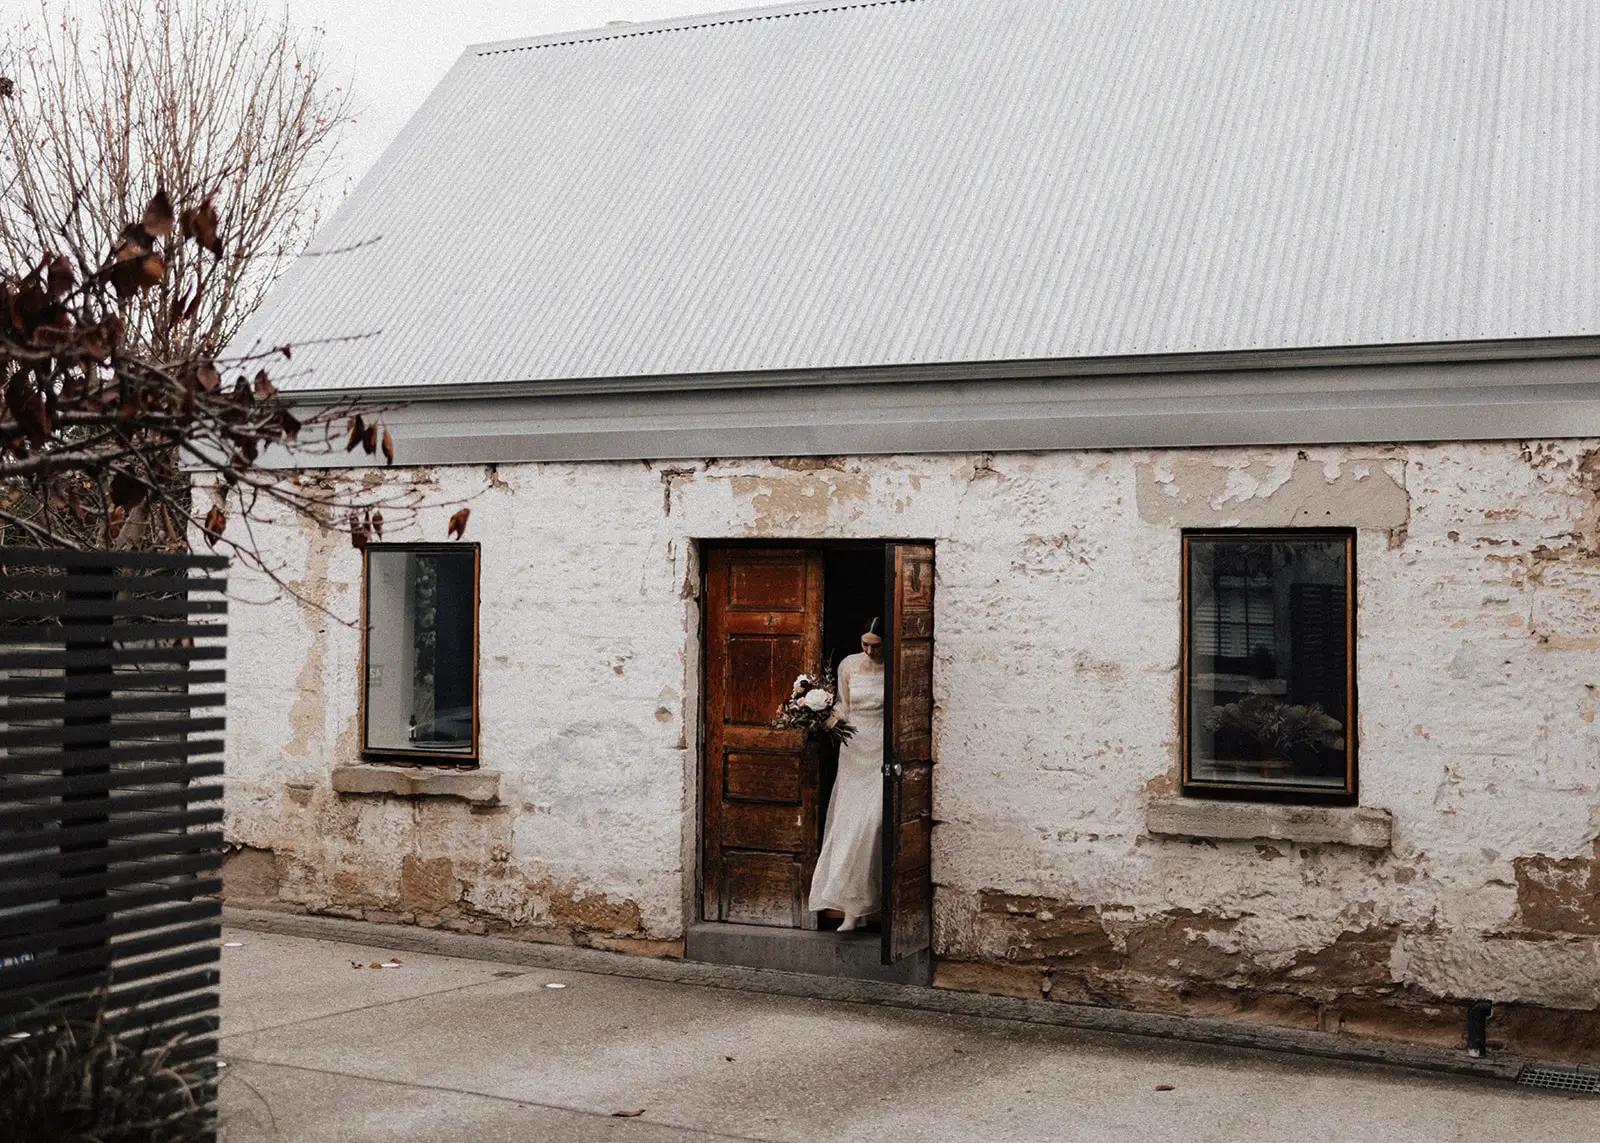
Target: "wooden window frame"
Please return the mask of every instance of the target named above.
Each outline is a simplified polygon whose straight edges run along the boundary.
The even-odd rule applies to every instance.
[[[476,768],[480,759],[481,585],[481,547],[479,543],[375,542],[364,545],[362,555],[362,619],[359,674],[359,716],[361,732],[360,756],[364,762],[406,762]],[[372,629],[370,580],[371,552],[459,553],[470,549],[473,558],[472,735],[470,751],[437,751],[369,746],[367,711],[368,672],[367,665],[369,639]]]
[[[1181,603],[1180,711],[1181,793],[1185,796],[1290,804],[1329,805],[1356,805],[1359,797],[1356,613],[1357,609],[1356,531],[1349,528],[1283,528],[1275,529],[1184,529],[1180,545]],[[1347,700],[1345,727],[1346,782],[1342,789],[1306,787],[1263,780],[1258,782],[1197,780],[1192,776],[1191,697],[1193,662],[1190,568],[1191,544],[1195,541],[1273,542],[1288,539],[1341,540],[1345,549],[1345,681]]]

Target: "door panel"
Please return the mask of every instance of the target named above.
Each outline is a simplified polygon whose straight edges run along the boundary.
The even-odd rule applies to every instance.
[[[768,852],[799,853],[806,848],[803,832],[804,815],[800,807],[791,805],[774,805],[731,801],[724,804],[722,842],[724,849],[742,849]]]
[[[805,891],[807,883],[802,877],[804,872],[790,855],[752,851],[726,851],[726,856],[719,870],[718,880],[721,886],[720,915],[714,918],[728,923],[789,927],[796,927],[795,902]]]
[[[703,808],[702,912],[706,920],[813,928],[816,917],[804,908],[818,847],[818,756],[801,733],[769,726],[797,675],[821,662],[822,554],[799,549],[729,549],[708,552],[706,588],[706,742]]]
[[[802,558],[751,562],[736,562],[730,567],[727,607],[732,610],[805,612],[806,607],[806,586],[807,562]],[[804,557],[804,552],[792,552],[796,557]]]
[[[882,961],[887,965],[930,947],[932,899],[931,858],[933,738],[932,733],[932,664],[934,553],[931,545],[890,543],[886,549],[885,634],[886,695],[884,791],[885,813],[883,860]]]
[[[724,795],[726,800],[780,803],[797,806],[801,799],[801,777],[799,760],[784,756],[737,752],[730,750],[725,752]]]
[[[806,654],[805,641],[801,635],[744,634],[730,633],[726,643],[729,677],[738,683],[726,689],[724,722],[738,725],[763,725],[771,721],[777,708],[788,697],[795,677],[805,670]]]

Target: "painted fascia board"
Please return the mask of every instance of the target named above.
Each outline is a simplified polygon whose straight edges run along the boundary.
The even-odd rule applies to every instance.
[[[858,455],[1409,442],[1600,436],[1600,344],[1479,345],[1474,356],[1442,354],[1317,354],[1318,366],[1287,363],[1283,355],[1246,355],[1252,368],[1208,358],[1204,368],[1073,373],[1041,362],[1007,370],[930,366],[877,374],[869,383],[852,371],[823,371],[790,377],[675,379],[673,385],[518,389],[508,386],[331,396],[329,402],[381,398],[404,464],[498,463],[794,455]],[[359,452],[300,460],[301,467],[370,465]],[[319,397],[302,393],[294,400],[316,406]]]
[[[935,382],[1081,378],[1395,365],[1418,365],[1600,357],[1600,335],[1534,339],[1325,347],[1060,359],[1036,359],[984,362],[944,362],[775,371],[587,377],[345,389],[295,389],[292,398],[314,404],[353,401],[376,403],[565,396]]]

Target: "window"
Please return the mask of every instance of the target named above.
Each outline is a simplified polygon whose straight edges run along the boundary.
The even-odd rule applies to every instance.
[[[1353,630],[1354,535],[1346,531],[1187,533],[1184,537],[1183,595],[1185,632],[1184,711],[1184,792],[1229,794],[1289,801],[1353,801],[1356,795]]]
[[[363,753],[369,756],[437,757],[441,760],[470,761],[477,758],[477,654],[478,550],[476,545],[369,544],[365,549],[364,601],[365,615],[363,718]]]

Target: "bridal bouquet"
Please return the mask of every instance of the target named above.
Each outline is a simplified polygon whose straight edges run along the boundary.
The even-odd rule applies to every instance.
[[[796,678],[790,698],[781,705],[772,724],[774,728],[799,729],[810,735],[827,734],[842,744],[854,734],[854,728],[848,722],[833,715],[838,693],[834,670],[830,668],[817,675],[803,674]]]

